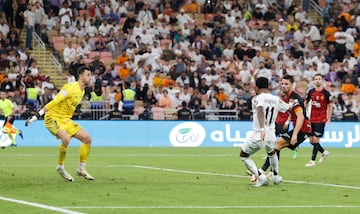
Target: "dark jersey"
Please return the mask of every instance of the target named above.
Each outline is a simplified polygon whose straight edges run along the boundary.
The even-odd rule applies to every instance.
[[[330,96],[331,98],[331,94],[325,89],[318,91],[314,88],[307,93],[307,95],[306,100],[309,104],[311,99],[311,104],[310,121],[313,123],[325,123],[327,119],[327,107],[330,102],[331,104]]]
[[[307,133],[311,133],[311,125],[309,120],[306,115],[306,109],[305,107],[303,98],[301,96],[294,92],[291,92],[291,94],[285,98],[283,100],[288,103],[289,103],[290,99],[295,101],[295,103],[292,109],[288,111],[290,115],[292,123],[293,123],[293,127],[295,127],[297,118],[296,113],[297,111],[302,110],[303,114],[305,119],[303,125],[301,129],[302,132]]]
[[[289,115],[287,112],[283,113],[284,112],[278,112],[278,114],[276,120],[276,124],[280,125],[284,125],[287,120],[287,119]]]
[[[191,112],[190,110],[186,108],[181,108],[183,109],[178,110],[177,114],[178,118],[178,120],[191,120]]]

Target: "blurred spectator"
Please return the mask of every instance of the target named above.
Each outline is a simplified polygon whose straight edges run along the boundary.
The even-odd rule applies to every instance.
[[[345,93],[354,93],[356,89],[356,86],[351,82],[351,78],[350,77],[346,77],[348,78],[345,78],[345,80],[342,84],[341,87],[341,91]]]
[[[135,90],[131,88],[131,83],[126,83],[126,87],[122,92],[123,111],[123,114],[129,115],[133,115],[134,111],[133,111],[135,107],[135,100],[136,92]]]
[[[75,60],[76,56],[76,51],[72,46],[72,41],[68,41],[67,46],[63,51],[64,61],[67,64],[69,64]]]
[[[44,106],[53,99],[52,96],[52,88],[45,87],[44,90],[45,91],[41,94],[40,99],[40,106]]]
[[[32,116],[37,114],[37,110],[33,108],[35,107],[32,105],[34,104],[30,103],[26,105],[26,107],[25,111],[21,113],[20,118],[21,119],[25,120]]]
[[[25,11],[23,15],[24,17],[26,28],[26,48],[30,50],[32,50],[32,34],[34,29],[35,23],[35,9],[36,9],[34,5],[29,4],[26,11]]]
[[[191,111],[187,108],[187,104],[184,100],[181,104],[182,108],[177,111],[177,116],[178,120],[191,120],[192,116],[191,118]]]
[[[173,106],[172,100],[171,99],[168,94],[168,90],[164,89],[163,92],[163,93],[158,102],[159,107],[166,108],[172,108]]]
[[[153,113],[151,107],[152,109],[152,105],[150,103],[146,102],[144,102],[144,110],[143,112],[139,114],[139,120],[153,120]]]
[[[69,3],[65,0],[62,5],[61,9],[59,10],[58,14],[60,18],[60,24],[63,25],[67,22],[69,22],[69,25],[72,19],[73,15],[71,8],[69,8]],[[54,9],[55,15],[56,13]]]
[[[25,104],[27,105],[31,103],[34,107],[34,109],[37,109],[40,102],[40,93],[39,91],[35,86],[33,82],[29,83],[27,88],[26,89],[25,100]]]
[[[351,110],[352,106],[350,105],[346,105],[346,112],[344,112],[342,116],[343,116],[342,121],[351,121],[353,122],[358,121],[358,117],[356,113]]]
[[[119,109],[119,105],[118,103],[114,103],[113,110],[112,109],[109,113],[108,119],[111,120],[120,120],[124,119],[122,117],[122,113]]]
[[[89,67],[93,70],[91,71],[95,71],[97,68],[100,72],[100,74],[103,74],[105,72],[106,68],[103,62],[101,60],[100,62],[100,57],[101,56],[97,55],[93,58],[95,59],[89,64]]]
[[[13,84],[12,81],[10,81],[7,74],[4,75],[4,80],[1,82],[0,91],[13,92],[14,90],[15,89]]]
[[[46,15],[44,9],[39,0],[36,0],[35,3],[35,32],[39,35],[41,35],[41,28],[42,28],[44,24],[44,20]]]

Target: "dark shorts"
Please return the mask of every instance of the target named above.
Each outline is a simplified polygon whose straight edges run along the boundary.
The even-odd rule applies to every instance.
[[[300,131],[297,136],[297,143],[294,145],[289,144],[288,148],[292,149],[297,147],[302,143],[308,138],[313,135],[311,134],[313,133],[305,133]],[[288,142],[292,141],[291,140],[292,134],[293,134],[293,130],[292,130],[288,132],[283,134],[280,134],[280,137],[284,139]]]
[[[325,128],[325,123],[311,123],[312,130],[313,136],[315,136],[321,138],[323,136]]]
[[[287,132],[288,132],[288,129],[283,129],[283,125],[278,125],[280,124],[275,123],[275,127],[276,133],[275,131],[276,136],[281,136],[279,135]]]

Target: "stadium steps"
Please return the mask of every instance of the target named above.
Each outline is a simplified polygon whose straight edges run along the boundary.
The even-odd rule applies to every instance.
[[[52,61],[49,60],[49,56],[52,52],[47,46],[45,51],[39,51],[34,48],[34,50],[30,50],[31,54],[36,61],[39,68],[43,69],[44,73],[50,76],[51,81],[54,83],[57,88],[59,88],[64,84],[66,83],[66,79],[65,72],[64,70],[62,74],[58,72],[54,65]],[[20,40],[25,46],[26,40],[26,32],[27,31],[23,30],[20,36]]]

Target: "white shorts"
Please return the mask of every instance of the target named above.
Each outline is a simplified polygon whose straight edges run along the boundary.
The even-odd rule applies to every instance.
[[[246,140],[244,144],[242,146],[242,151],[250,155],[254,154],[256,152],[262,148],[265,148],[266,152],[268,153],[273,151],[276,139],[275,133],[270,131],[265,133],[265,139],[262,143],[260,139],[261,137],[261,132],[252,132]]]

